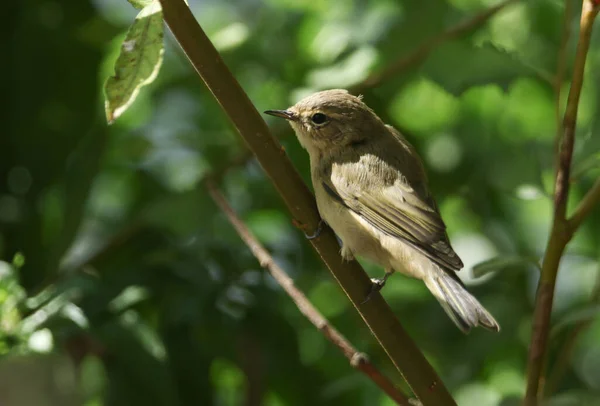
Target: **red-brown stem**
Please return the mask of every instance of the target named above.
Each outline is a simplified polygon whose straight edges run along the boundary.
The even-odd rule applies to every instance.
[[[351,366],[364,373],[392,399],[399,405],[410,406],[408,398],[368,360],[366,356],[358,352],[346,338],[334,328],[322,314],[314,307],[301,290],[296,287],[293,280],[278,266],[269,253],[261,244],[235,212],[213,183],[209,181],[206,185],[211,196],[217,205],[225,215],[240,237],[248,247],[264,269],[268,271],[294,302],[302,314],[332,343],[339,349],[348,360]]]
[[[165,21],[196,71],[253,153],[282,198],[296,223],[307,233],[313,234],[321,222],[314,197],[286,155],[282,147],[271,134],[264,121],[190,11],[184,0],[160,0]],[[380,294],[376,294],[365,304],[364,299],[373,286],[369,277],[357,261],[344,261],[340,256],[338,243],[332,230],[326,225],[319,236],[310,242],[353,305],[395,366],[405,379],[415,394],[424,405],[446,406],[456,404],[449,391],[413,340],[404,329],[390,307]]]
[[[562,84],[563,84],[566,72],[567,60],[567,48],[571,32],[570,28],[573,11],[573,0],[565,0],[565,6],[562,29],[561,42],[557,56],[557,68],[554,85],[555,89],[555,104],[556,126],[557,133],[555,139],[554,152],[557,161],[555,163],[557,170],[559,166],[559,149],[562,132],[562,119],[563,121],[561,102]]]
[[[554,291],[558,269],[562,255],[575,230],[570,221],[566,219],[567,202],[568,198],[571,164],[575,139],[576,122],[579,101],[583,84],[585,65],[589,48],[593,24],[599,8],[595,0],[584,0],[582,10],[579,35],[573,71],[573,75],[562,126],[562,134],[558,156],[558,167],[556,176],[554,205],[555,209],[553,223],[542,266],[542,270],[537,291],[533,321],[533,328],[528,360],[528,372],[526,392],[524,402],[525,406],[537,406],[542,396],[545,380],[545,355],[547,351]],[[578,208],[575,224],[579,225],[582,219],[581,210],[586,215],[589,211],[587,204],[583,209]],[[590,199],[586,197],[584,201],[594,200],[598,197]],[[596,196],[595,188],[590,193]]]

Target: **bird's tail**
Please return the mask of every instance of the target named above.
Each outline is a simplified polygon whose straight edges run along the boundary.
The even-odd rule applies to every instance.
[[[500,326],[491,314],[464,288],[460,282],[441,269],[424,278],[425,284],[432,293],[455,324],[465,333],[469,333],[472,327],[481,326],[489,330],[497,332],[500,330]]]

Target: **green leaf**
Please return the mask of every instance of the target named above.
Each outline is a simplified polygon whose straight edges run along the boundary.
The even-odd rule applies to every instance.
[[[459,117],[460,111],[460,103],[455,97],[447,92],[437,84],[426,78],[418,78],[418,79],[406,85],[396,97],[392,100],[389,113],[397,122],[401,127],[421,134],[434,132],[453,125]]]
[[[259,240],[267,244],[275,244],[283,242],[285,237],[292,229],[289,219],[281,211],[273,210],[258,210],[253,212],[246,218],[246,222],[251,231],[256,235]]]
[[[561,331],[567,327],[571,326],[578,323],[583,322],[589,321],[600,315],[600,304],[594,303],[595,304],[590,304],[582,308],[579,308],[568,313],[557,322],[553,327],[551,331],[551,336],[554,337]]]
[[[151,4],[156,1],[154,0],[128,0],[130,4],[131,4],[137,9],[142,9]]]
[[[325,318],[333,318],[341,314],[347,307],[347,301],[345,300],[343,292],[339,288],[339,287],[327,281],[322,281],[312,288],[308,295],[310,300],[322,313]]]
[[[147,289],[139,286],[129,286],[126,288],[108,304],[108,308],[115,313],[119,313],[147,299],[150,295]]]
[[[24,266],[25,262],[25,257],[22,252],[17,252],[13,257],[12,265],[17,269],[18,269]]]
[[[156,345],[162,346],[157,337],[153,337],[149,343],[147,335],[150,328],[145,321],[132,313],[121,316],[119,320],[112,319],[91,332],[100,340],[111,355],[111,362],[105,364],[105,369],[109,383],[106,396],[110,399],[119,399],[118,405],[152,405],[163,406],[180,404],[174,382],[172,380],[170,367],[162,354],[156,354]],[[159,349],[159,353],[165,350]]]
[[[101,359],[99,357],[92,355],[86,355],[83,359],[80,365],[79,385],[80,391],[85,399],[92,399],[101,396],[103,390],[107,384],[107,378],[105,369]]]
[[[589,156],[579,162],[574,162],[573,175],[574,180],[579,178],[589,174],[590,171],[597,170],[600,166],[600,152],[597,152]]]
[[[113,123],[134,101],[142,87],[152,82],[156,77],[162,63],[164,49],[163,40],[163,19],[161,7],[159,1],[153,1],[140,12],[130,28],[122,45],[121,52],[115,64],[115,75],[109,78],[105,84],[105,110],[108,123]]]
[[[482,262],[474,266],[472,270],[474,277],[480,277],[490,272],[499,271],[508,268],[523,265],[535,265],[539,269],[540,265],[535,259],[521,256],[500,256]]]
[[[309,84],[314,88],[323,89],[335,87],[345,88],[359,83],[367,77],[377,58],[377,53],[374,48],[366,46],[358,49],[339,62],[335,64],[322,68],[316,69],[309,73],[308,80]]]
[[[423,71],[434,81],[440,85],[448,92],[455,95],[459,95],[471,86],[482,85],[493,83],[505,88],[515,79],[521,77],[535,77],[544,76],[544,74],[527,65],[514,54],[498,48],[488,43],[478,46],[473,45],[465,41],[454,41],[445,44],[436,49],[424,64]]]
[[[62,204],[64,215],[63,224],[58,235],[53,240],[53,245],[51,254],[54,261],[62,266],[61,259],[75,243],[81,225],[84,220],[88,201],[92,187],[101,167],[101,160],[106,149],[108,137],[108,127],[101,122],[96,125],[86,134],[82,138],[68,160],[64,177],[64,192],[65,198]]]
[[[582,390],[569,390],[568,392],[559,394],[544,402],[544,406],[591,406],[599,404],[600,398],[596,394],[587,392]]]
[[[531,139],[539,140],[544,138],[551,139],[554,137],[555,129],[555,109],[553,96],[551,91],[539,81],[529,78],[519,78],[512,83],[508,91],[506,109],[500,117],[499,126],[498,130],[501,136],[506,139],[526,140]]]

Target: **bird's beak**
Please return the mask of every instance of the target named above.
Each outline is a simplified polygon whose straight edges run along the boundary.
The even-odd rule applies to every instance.
[[[286,120],[295,121],[299,118],[298,117],[297,115],[291,111],[287,110],[267,110],[263,113],[270,115],[286,119]]]

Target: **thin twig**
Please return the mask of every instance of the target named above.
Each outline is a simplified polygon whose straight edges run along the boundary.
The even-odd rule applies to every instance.
[[[573,0],[565,0],[565,7],[563,19],[561,41],[557,57],[557,67],[554,86],[555,96],[555,104],[556,126],[557,133],[555,139],[555,154],[557,161],[555,164],[557,169],[559,165],[558,159],[559,157],[559,149],[562,132],[562,117],[561,98],[562,84],[563,84],[566,72],[567,60],[567,48],[571,32],[570,26],[573,13]]]
[[[368,360],[364,354],[358,352],[328,321],[312,304],[306,297],[295,285],[293,280],[278,266],[269,253],[261,244],[231,207],[224,197],[217,189],[213,182],[209,181],[205,183],[211,196],[217,205],[225,215],[240,237],[252,252],[262,267],[266,269],[294,302],[302,314],[331,342],[340,349],[352,366],[366,375],[399,405],[410,405],[407,397],[403,394]]]
[[[553,84],[555,96],[556,133],[554,141],[554,157],[555,177],[560,165],[560,143],[562,139],[563,129],[562,123],[563,119],[563,113],[561,103],[562,84],[563,84],[566,72],[567,60],[567,48],[571,32],[570,28],[573,11],[573,0],[565,0],[565,7],[563,15],[562,31],[561,36],[561,41],[557,55],[557,64],[556,73]],[[546,369],[549,355],[547,351],[542,362],[542,370]]]
[[[542,265],[542,270],[537,290],[533,320],[533,328],[528,359],[528,375],[526,393],[524,404],[528,406],[534,406],[538,404],[542,395],[545,380],[544,363],[550,326],[550,319],[557,273],[560,260],[567,244],[571,239],[575,229],[566,218],[566,212],[568,196],[571,165],[575,136],[575,130],[578,106],[584,78],[584,71],[594,20],[600,8],[600,0],[583,0],[579,37],[573,71],[572,81],[562,126],[562,136],[560,146],[555,187],[555,208],[553,224]],[[590,205],[596,201],[596,194],[593,189],[592,198],[583,200],[587,202],[583,210],[584,216],[591,209]],[[579,225],[583,217],[579,211],[575,224]]]
[[[320,219],[314,197],[286,155],[282,147],[270,133],[266,124],[246,94],[233,76],[183,0],[160,0],[165,21],[199,75],[252,151],[279,193],[297,224],[307,233],[312,234],[319,227]],[[344,262],[340,255],[339,245],[333,232],[329,227],[323,227],[321,235],[310,242],[340,285],[395,366],[424,405],[446,406],[456,404],[448,390],[417,346],[398,321],[394,313],[379,293],[366,303],[362,303],[373,285],[363,268],[355,261]]]
[[[576,52],[573,76],[565,113],[563,123],[563,132],[559,154],[559,166],[556,178],[555,191],[555,205],[556,215],[561,221],[565,219],[568,192],[569,192],[571,163],[573,152],[575,137],[575,132],[578,108],[584,77],[584,70],[591,37],[592,29],[594,21],[599,9],[598,5],[594,4],[593,0],[584,0],[583,5],[579,39]]]
[[[372,74],[362,82],[352,87],[351,92],[358,93],[367,89],[377,87],[385,81],[424,61],[436,47],[443,43],[454,39],[470,32],[485,23],[498,12],[511,4],[516,3],[521,0],[505,0],[452,27],[436,36],[425,41],[409,54],[398,59],[393,62],[380,71]]]
[[[570,229],[571,233],[579,227],[585,218],[591,211],[600,201],[600,179],[598,179],[579,204],[568,221],[569,231]]]

